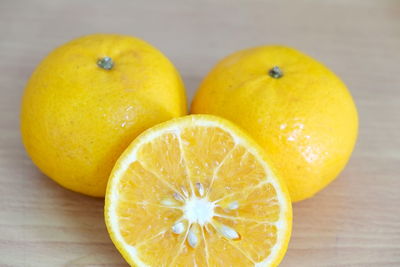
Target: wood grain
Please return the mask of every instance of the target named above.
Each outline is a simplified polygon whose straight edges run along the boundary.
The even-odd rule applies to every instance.
[[[18,122],[20,99],[26,81],[38,62],[55,46],[80,35],[96,32],[112,32],[136,35],[159,47],[179,68],[185,81],[190,99],[201,79],[218,59],[236,50],[262,44],[278,43],[293,46],[319,59],[341,76],[352,92],[360,112],[360,132],[358,144],[349,165],[336,181],[312,199],[294,205],[294,230],[288,252],[281,266],[400,266],[400,25],[400,1],[349,0],[329,1],[306,0],[296,1],[263,1],[259,0],[193,1],[174,0],[164,1],[83,1],[39,0],[29,1],[1,0],[0,5],[0,243],[0,266],[127,266],[107,236],[103,218],[103,200],[86,197],[64,190],[39,172],[27,157],[21,144]]]

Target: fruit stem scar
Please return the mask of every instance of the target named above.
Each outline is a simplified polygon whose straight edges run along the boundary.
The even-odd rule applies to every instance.
[[[112,58],[106,56],[104,57],[103,57],[99,59],[98,58],[97,65],[101,68],[107,70],[111,70],[113,68],[114,64],[113,60],[112,59]]]
[[[273,68],[269,70],[268,74],[273,78],[277,79],[282,77],[283,76],[283,72],[282,71],[278,66],[274,66]]]

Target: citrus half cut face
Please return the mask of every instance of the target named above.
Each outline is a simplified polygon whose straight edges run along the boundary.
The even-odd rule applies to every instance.
[[[275,266],[279,263],[286,251],[290,235],[292,218],[291,205],[285,186],[272,170],[264,153],[250,138],[234,125],[224,119],[207,115],[193,115],[176,119],[156,126],[146,131],[133,142],[122,155],[115,166],[110,178],[106,196],[105,219],[113,242],[128,262],[134,266]]]

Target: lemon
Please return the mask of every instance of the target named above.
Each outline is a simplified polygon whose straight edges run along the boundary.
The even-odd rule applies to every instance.
[[[48,176],[66,188],[92,196],[104,196],[107,182],[111,170],[116,160],[129,143],[142,131],[158,123],[186,114],[186,102],[184,88],[178,72],[167,58],[158,50],[140,39],[128,36],[109,34],[94,34],[75,39],[55,49],[42,61],[33,73],[25,89],[22,102],[21,121],[21,130],[24,145],[33,162]]]
[[[310,57],[294,49],[281,46],[262,46],[236,52],[220,61],[210,72],[200,86],[192,104],[191,112],[219,115],[234,122],[247,131],[265,150],[269,155],[273,164],[287,183],[292,200],[298,201],[311,197],[331,182],[339,174],[346,164],[351,154],[356,141],[358,128],[358,118],[356,108],[352,98],[344,83],[330,70]]]
[[[291,203],[285,184],[275,174],[263,150],[243,132],[231,123],[223,119],[208,115],[191,115],[165,122],[147,130],[132,142],[116,163],[109,180],[105,202],[105,218],[108,230],[114,243],[128,262],[133,266],[277,266],[286,252],[291,231],[292,217]]]

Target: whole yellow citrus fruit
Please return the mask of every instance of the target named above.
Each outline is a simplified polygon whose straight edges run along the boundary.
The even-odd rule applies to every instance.
[[[292,210],[290,198],[283,180],[276,176],[263,149],[233,123],[219,117],[207,115],[193,115],[179,118],[157,125],[145,131],[131,143],[118,160],[110,176],[105,201],[105,219],[109,233],[114,243],[126,260],[133,266],[277,266],[285,254],[291,233],[292,217]]]
[[[184,89],[180,76],[170,61],[158,50],[144,41],[130,36],[107,34],[94,34],[75,39],[55,49],[42,61],[33,73],[25,89],[22,102],[21,121],[21,130],[24,145],[33,162],[48,176],[66,188],[92,196],[104,196],[107,182],[110,172],[116,160],[129,143],[142,131],[158,123],[186,114],[186,101]]]
[[[225,58],[214,67],[201,84],[193,102],[191,112],[198,113],[216,114],[229,119],[239,125],[255,138],[269,154],[273,163],[287,183],[292,201],[298,201],[311,197],[332,181],[344,167],[352,152],[357,137],[358,119],[356,108],[351,96],[342,81],[332,72],[320,63],[310,57],[291,48],[279,46],[261,46],[237,52]]]

